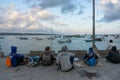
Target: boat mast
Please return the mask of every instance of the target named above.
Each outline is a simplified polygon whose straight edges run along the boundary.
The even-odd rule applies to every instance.
[[[51,52],[52,50],[52,44],[53,32],[53,15],[51,18],[52,23],[51,21]]]

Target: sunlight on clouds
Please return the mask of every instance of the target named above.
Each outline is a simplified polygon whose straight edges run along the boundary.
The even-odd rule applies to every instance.
[[[21,22],[20,27],[22,28],[26,27],[27,23],[25,22]]]
[[[117,3],[119,1],[117,0],[111,0],[112,3]]]
[[[0,23],[0,27],[2,27],[2,29],[11,29],[9,28],[23,29],[24,32],[24,28],[25,29],[31,30],[38,29],[42,28],[40,29],[44,28],[43,24],[41,24],[42,22],[41,22],[43,18],[47,20],[48,19],[51,17],[51,14],[46,10],[43,10],[39,8],[31,8],[25,12],[21,12],[19,10],[19,12],[12,9],[14,8],[10,8],[8,7],[3,9],[4,10],[6,11],[1,11],[3,10],[1,9],[0,11],[3,12],[3,15],[0,15],[1,19],[0,20],[1,25]],[[50,26],[46,27],[46,28],[50,28],[48,27]],[[47,23],[45,20],[44,22]],[[52,17],[53,16],[55,15],[52,15]],[[3,27],[4,26],[6,27]]]
[[[38,29],[39,28],[39,24],[37,23],[35,23],[31,25],[27,28],[31,30]]]
[[[102,4],[106,4],[104,3],[111,1],[109,0],[100,0],[101,5]]]
[[[33,16],[29,16],[30,21],[33,22],[38,21],[35,19],[37,18]]]
[[[113,3],[117,3],[119,1],[117,0],[100,0],[100,3],[103,4],[110,2]]]
[[[38,11],[38,15],[41,19],[46,20],[51,20],[53,15],[51,14],[46,10],[40,10],[42,11]]]
[[[18,14],[16,11],[11,11],[7,13],[7,18],[11,20],[13,20],[17,18]]]
[[[68,25],[62,22],[54,22],[55,25],[62,27],[64,26],[65,27]]]
[[[49,14],[47,10],[41,10],[43,11],[39,11],[38,14],[40,16],[44,16]]]
[[[4,8],[0,10],[0,12],[3,12],[3,15],[0,15],[0,24],[1,22],[0,26],[1,30],[8,31],[9,31],[9,30],[14,32],[14,30],[19,32],[24,31],[22,32],[26,31],[30,32],[29,31],[35,32],[34,31],[36,32],[37,31],[41,32],[39,31],[44,32],[42,31],[46,32],[50,32],[51,30],[52,17],[54,20],[54,24],[53,22],[55,29],[54,29],[55,31],[53,32],[59,32],[60,29],[59,28],[63,26],[65,26],[63,27],[69,26],[63,22],[62,22],[57,19],[61,18],[61,16],[55,15],[51,13],[47,10],[44,9],[44,10],[38,7],[32,7],[25,11],[25,12],[14,10],[12,7],[11,9],[8,5],[8,7],[2,7]],[[62,30],[63,34],[65,31],[66,33],[71,30],[70,28],[67,32],[66,29],[66,28]],[[2,11],[3,10],[5,11]]]

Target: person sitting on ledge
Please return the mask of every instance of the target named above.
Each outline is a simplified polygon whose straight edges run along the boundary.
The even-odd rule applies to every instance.
[[[113,46],[111,50],[109,51],[107,56],[105,57],[108,61],[112,63],[117,63],[115,64],[120,63],[120,53],[118,51],[116,46]]]
[[[58,66],[57,70],[61,70],[62,71],[67,72],[73,69],[75,67],[73,66],[74,58],[75,54],[71,52],[66,51],[68,50],[67,46],[63,46],[61,49],[61,52],[58,54],[56,64],[57,62]]]
[[[42,65],[45,66],[49,66],[53,64],[56,59],[54,57],[50,50],[50,47],[48,45],[45,49],[45,50],[41,56]]]
[[[97,63],[98,57],[94,52],[93,48],[89,48],[89,50],[85,55],[84,57],[83,55],[84,62],[89,66],[95,66]]]
[[[113,46],[115,46],[115,42],[114,44],[113,40],[109,40],[109,43],[107,45],[107,49],[105,50],[109,50],[108,51],[112,49]]]

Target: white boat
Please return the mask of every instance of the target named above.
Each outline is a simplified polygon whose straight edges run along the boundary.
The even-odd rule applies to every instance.
[[[92,42],[93,40],[91,36],[87,36],[85,39],[86,42]],[[98,36],[96,36],[95,41],[102,41],[104,39],[102,37]]]
[[[39,40],[43,40],[43,39],[38,37],[34,37],[31,39]]]
[[[66,38],[58,40],[59,43],[71,43],[73,41],[69,38]]]

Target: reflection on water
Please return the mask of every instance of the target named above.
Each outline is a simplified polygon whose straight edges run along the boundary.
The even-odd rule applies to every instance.
[[[4,55],[8,55],[10,52],[10,46],[17,46],[18,48],[18,53],[22,53],[25,54],[30,53],[28,52],[32,50],[35,51],[43,51],[46,46],[50,46],[52,50],[54,50],[57,54],[58,50],[60,50],[63,45],[67,45],[69,50],[86,50],[90,47],[92,46],[92,42],[85,42],[84,38],[74,38],[76,37],[71,38],[72,42],[70,43],[59,43],[57,42],[61,39],[59,38],[53,38],[49,35],[35,35],[37,36],[33,35],[35,36],[29,35],[19,35],[15,36],[11,35],[13,36],[0,36],[1,37],[3,37],[0,40],[0,46],[2,49],[2,51],[6,54]],[[108,42],[109,38],[105,38],[105,40],[98,42],[96,42],[96,44],[97,48],[101,50],[105,50]],[[115,39],[117,40],[114,40],[119,50],[120,48],[120,39]]]

